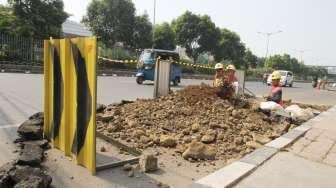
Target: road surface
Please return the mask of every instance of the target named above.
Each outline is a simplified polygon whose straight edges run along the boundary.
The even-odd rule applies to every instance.
[[[33,74],[24,74],[0,73],[0,126],[8,126],[20,123],[30,115],[43,109],[43,75]],[[135,82],[135,78],[127,77],[98,77],[98,84],[97,99],[98,103],[108,104],[121,101],[122,100],[134,100],[138,98],[151,98],[153,95],[153,84],[149,82],[142,85],[137,85]],[[295,83],[293,88],[284,88],[284,98],[303,103],[319,104],[332,105],[336,104],[336,92],[328,91],[317,91],[312,88],[310,83]],[[259,82],[247,82],[246,87],[258,96],[266,95],[270,86],[266,86]],[[173,90],[180,89],[188,85],[192,85],[199,84],[203,82],[208,84],[212,81],[204,80],[182,80],[182,84],[177,87],[173,87]]]
[[[16,137],[16,130],[17,126],[34,113],[42,111],[43,107],[43,75],[33,74],[24,74],[0,73],[0,148],[1,152],[0,157],[0,166],[9,161],[15,158],[16,154],[12,151],[16,149],[12,142]],[[142,177],[140,186],[139,179],[132,180],[128,179],[126,180],[122,170],[114,169],[100,173],[99,176],[92,176],[83,168],[76,166],[65,158],[60,157],[62,153],[55,150],[52,156],[58,160],[62,159],[63,161],[56,164],[50,164],[55,182],[58,182],[57,187],[72,187],[75,185],[79,187],[83,186],[83,182],[88,187],[92,187],[88,182],[95,184],[98,182],[101,187],[111,187],[109,186],[116,183],[122,187],[155,187],[154,184],[147,184],[152,180],[148,177]],[[134,100],[137,98],[151,98],[153,94],[153,83],[146,83],[143,85],[136,85],[135,78],[125,77],[98,77],[98,90],[97,99],[98,103],[108,104],[125,100]],[[336,104],[336,92],[320,91],[313,90],[310,84],[296,83],[294,88],[284,88],[284,98],[293,100],[297,102],[319,104],[327,104],[329,105]],[[246,87],[258,96],[265,95],[270,88],[258,82],[247,82]],[[186,86],[203,83],[211,84],[211,81],[201,80],[182,80],[182,84],[177,87],[173,87],[173,90],[181,89]],[[73,175],[73,170],[76,171],[75,181],[68,178]],[[69,170],[66,166],[72,166]]]

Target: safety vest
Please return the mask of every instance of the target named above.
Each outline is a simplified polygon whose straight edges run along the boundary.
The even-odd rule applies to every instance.
[[[274,96],[276,92],[281,91],[282,91],[282,87],[280,86],[274,86],[276,87],[272,86],[272,88],[270,92],[269,91],[269,96],[273,97]],[[281,104],[279,105],[284,106],[283,99],[282,101],[282,96],[281,94],[281,98],[278,104]]]

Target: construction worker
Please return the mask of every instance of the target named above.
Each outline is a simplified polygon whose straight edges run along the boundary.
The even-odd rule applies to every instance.
[[[266,102],[261,102],[260,104],[260,108],[264,113],[270,115],[268,114],[272,111],[279,110],[283,110],[282,92],[282,88],[280,82],[281,76],[280,72],[276,71],[275,71],[269,76],[271,76],[272,82],[272,86],[271,90],[268,95],[268,96],[263,97],[266,99]]]
[[[225,79],[231,84],[229,85],[232,85],[235,90],[236,94],[238,91],[238,80],[235,76],[236,69],[234,65],[231,64],[227,66],[226,69]]]
[[[224,65],[221,63],[217,63],[215,66],[216,74],[215,72],[215,77],[213,82],[213,86],[217,89],[216,93],[220,98],[230,100],[234,99],[234,95],[235,91],[233,86],[231,82],[235,80],[234,79],[228,72],[230,72],[231,71],[224,70]]]
[[[282,95],[282,88],[280,83],[281,75],[279,71],[274,71],[271,76],[272,82],[272,86],[271,90],[266,98],[267,101],[272,101],[282,106],[283,106]]]
[[[215,66],[215,75],[213,83],[214,88],[215,87],[219,87],[223,84],[224,76],[224,65],[221,63],[217,63]]]

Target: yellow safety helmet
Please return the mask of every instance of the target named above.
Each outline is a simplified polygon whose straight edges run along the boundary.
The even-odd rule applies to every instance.
[[[218,63],[215,65],[215,69],[224,69],[224,65],[222,63]]]
[[[226,69],[227,70],[232,70],[236,71],[236,69],[234,65],[231,64],[227,66]]]
[[[281,79],[281,75],[279,71],[274,71],[271,76],[271,79],[274,80],[280,80]]]

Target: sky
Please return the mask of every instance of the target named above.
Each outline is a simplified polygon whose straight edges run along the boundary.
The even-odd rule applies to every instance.
[[[316,65],[323,65],[336,66],[335,46],[336,42],[336,11],[334,10],[336,6],[336,1],[332,0],[157,0],[156,23],[169,22],[183,13],[188,10],[197,14],[205,14],[209,15],[218,27],[229,29],[239,34],[245,45],[253,51],[258,56],[264,57],[266,52],[266,37],[257,32],[273,32],[281,30],[281,33],[275,34],[270,37],[269,51],[269,55],[280,54],[287,53],[299,59],[303,59],[305,64]],[[65,11],[73,15],[69,19],[79,22],[85,14],[87,6],[92,0],[64,0]],[[154,0],[133,0],[138,14],[142,14],[146,12],[150,15],[151,21],[153,18]],[[6,0],[0,0],[0,4],[6,2]]]

